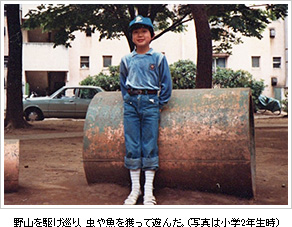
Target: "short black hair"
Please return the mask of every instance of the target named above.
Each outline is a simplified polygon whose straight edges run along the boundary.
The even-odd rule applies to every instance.
[[[130,36],[131,38],[132,36],[132,32],[137,29],[143,28],[147,28],[150,32],[151,33],[151,37],[154,37],[154,31],[152,27],[142,24],[135,24],[131,26],[129,30]]]

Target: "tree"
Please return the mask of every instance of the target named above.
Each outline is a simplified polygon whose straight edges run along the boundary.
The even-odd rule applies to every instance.
[[[7,86],[7,98],[6,115],[4,124],[6,128],[22,128],[28,126],[28,123],[24,120],[23,115],[22,92],[22,34],[20,25],[19,6],[18,4],[7,4],[5,6],[7,13],[8,32],[9,40],[9,56],[8,63]]]
[[[128,26],[131,20],[132,20],[138,15],[150,17],[156,29],[162,31],[154,37],[155,40],[167,32],[171,31],[176,32],[180,32],[184,30],[183,23],[191,19],[189,12],[186,5],[178,7],[175,5],[171,11],[167,4],[136,4],[138,5],[132,4],[128,5],[124,4],[75,4],[63,5],[65,4],[55,5],[50,4],[48,5],[41,5],[37,7],[37,10],[30,10],[27,15],[28,19],[24,23],[24,28],[32,29],[40,27],[45,31],[55,31],[55,46],[60,45],[65,45],[66,47],[70,47],[70,42],[74,40],[75,37],[73,33],[75,31],[93,32],[98,31],[100,32],[100,40],[104,38],[108,39],[119,38],[122,36],[126,36],[131,51],[135,48],[128,32]]]
[[[210,29],[206,10],[206,6],[201,4],[197,4],[195,5],[190,5],[195,24],[197,41],[197,63],[196,84],[196,88],[212,88],[212,46],[211,33]]]

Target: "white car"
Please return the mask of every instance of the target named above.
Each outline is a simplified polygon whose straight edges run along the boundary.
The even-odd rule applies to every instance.
[[[64,86],[55,92],[51,95],[46,97],[39,97],[25,98],[23,101],[23,109],[24,115],[27,121],[39,120],[43,120],[45,118],[85,118],[87,111],[89,105],[92,99],[96,94],[100,92],[105,92],[102,88],[94,86]]]

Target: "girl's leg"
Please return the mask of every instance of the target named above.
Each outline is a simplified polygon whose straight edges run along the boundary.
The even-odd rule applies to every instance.
[[[153,182],[155,174],[155,171],[153,170],[146,170],[145,173],[145,177],[144,194],[144,205],[156,205],[156,200],[154,196],[153,195]]]
[[[159,124],[160,115],[159,106],[159,101],[156,95],[151,95],[143,97],[143,115],[141,121],[141,138],[142,160],[142,170],[157,170],[159,166],[158,148],[158,144]]]
[[[140,182],[140,175],[141,169],[137,169],[135,170],[130,170],[130,174],[132,185],[131,192],[127,198],[124,202],[124,205],[135,205],[137,201],[139,196],[141,195]]]
[[[131,96],[124,102],[124,117],[123,121],[124,127],[124,133],[126,150],[126,154],[124,158],[124,164],[127,169],[133,170],[137,169],[141,169],[142,166],[141,161],[141,141],[140,143],[141,138],[140,129],[141,127],[140,122],[140,118],[139,114],[137,110],[138,103],[137,101],[137,97]]]
[[[158,141],[159,125],[160,114],[159,107],[159,98],[155,95],[148,95],[150,96],[145,96],[143,113],[143,117],[141,123],[141,136],[142,142],[141,140],[142,154],[142,168],[145,172],[144,198],[144,205],[156,205],[156,200],[153,194],[153,184],[155,173],[159,166],[158,148],[157,139]]]

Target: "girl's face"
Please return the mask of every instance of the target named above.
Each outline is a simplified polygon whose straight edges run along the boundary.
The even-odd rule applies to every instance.
[[[152,39],[150,31],[146,28],[141,28],[133,30],[132,35],[132,40],[136,46],[138,48],[142,48],[149,47],[149,45]]]

